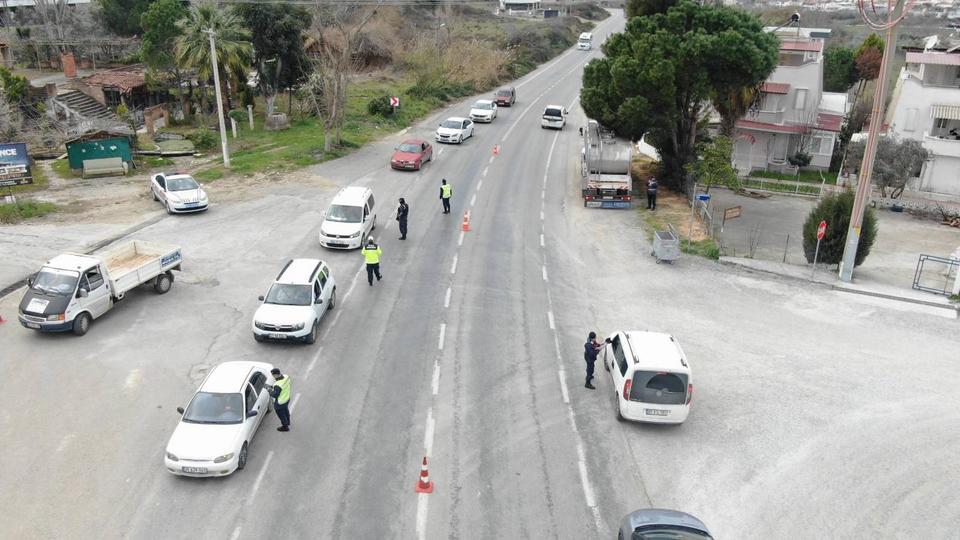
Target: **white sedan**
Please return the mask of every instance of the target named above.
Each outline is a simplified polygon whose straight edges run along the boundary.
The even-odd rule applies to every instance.
[[[469,115],[474,122],[482,122],[491,123],[497,116],[497,105],[491,100],[478,100],[472,105]]]
[[[184,174],[171,175],[162,173],[151,176],[151,189],[154,201],[161,201],[169,214],[196,212],[206,210],[209,204],[208,197],[202,186],[192,176]]]
[[[451,117],[442,122],[439,126],[436,132],[435,138],[437,142],[455,143],[459,144],[468,138],[473,136],[474,130],[473,122],[469,118],[455,117]]]
[[[270,372],[273,366],[263,362],[234,361],[218,364],[207,375],[185,410],[181,407],[177,409],[182,416],[166,447],[164,463],[168,471],[177,475],[200,477],[226,476],[245,467],[250,443],[271,405],[269,390],[275,382]]]

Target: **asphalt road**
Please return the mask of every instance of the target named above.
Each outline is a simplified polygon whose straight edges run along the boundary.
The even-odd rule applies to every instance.
[[[720,538],[950,538],[960,515],[954,491],[960,476],[952,457],[960,437],[956,323],[921,309],[833,293],[685,257],[673,265],[655,265],[635,212],[585,210],[576,192],[578,107],[563,132],[540,130],[538,115],[545,104],[575,105],[582,65],[593,53],[571,51],[517,83],[519,102],[461,146],[446,146],[420,174],[390,171],[385,160],[400,137],[369,146],[349,157],[315,167],[315,185],[264,189],[262,198],[197,215],[167,217],[135,234],[139,238],[181,243],[185,268],[167,296],[139,290],[94,325],[86,337],[35,334],[10,323],[0,326],[0,387],[8,402],[0,417],[4,469],[0,477],[0,537],[21,538],[614,538],[619,518],[638,507],[655,506],[686,510],[704,519]],[[173,477],[162,466],[163,449],[183,406],[210,365],[236,359],[257,359],[278,365],[293,376],[293,431],[278,434],[273,414],[253,442],[247,468],[227,478],[202,480]],[[673,332],[683,345],[695,372],[694,409],[684,426],[668,427],[617,423],[607,374],[599,369],[596,391],[583,389],[582,341],[590,330],[647,329]],[[290,257],[326,258],[338,282],[339,302],[313,347],[255,343],[248,328],[259,296]],[[326,252],[316,242],[321,215],[339,185],[371,185],[377,196],[384,281],[368,287],[357,252]],[[391,218],[399,195],[411,204],[409,238],[401,243]],[[413,490],[423,456],[429,455],[434,494],[418,495]],[[465,111],[468,101],[437,114],[407,134],[428,138],[440,118]],[[454,184],[453,214],[441,215],[438,196],[441,177]],[[0,313],[14,313],[18,293],[0,301]],[[624,20],[617,16],[594,32],[600,39]],[[460,222],[471,211],[471,232],[461,233]]]

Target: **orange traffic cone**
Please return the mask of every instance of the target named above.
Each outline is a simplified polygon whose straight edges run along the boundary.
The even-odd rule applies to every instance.
[[[4,323],[7,321],[2,317],[4,316],[0,315],[0,324]]]
[[[462,232],[466,232],[470,231],[470,224],[469,211],[465,211],[463,220],[462,225]]]
[[[498,144],[493,147],[493,155],[499,155],[500,151],[500,145]]]
[[[415,493],[433,493],[433,482],[429,480],[427,461],[427,457],[424,457],[422,463],[419,481],[415,487]]]

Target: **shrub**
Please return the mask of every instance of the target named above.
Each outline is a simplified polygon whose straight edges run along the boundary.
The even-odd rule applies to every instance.
[[[213,132],[205,129],[197,129],[188,134],[187,137],[194,145],[197,150],[208,150],[216,146],[217,142],[217,139]]]
[[[811,161],[813,157],[809,154],[801,151],[797,151],[794,155],[788,157],[788,162],[793,166],[801,168],[807,166]]]
[[[817,244],[816,232],[821,219],[827,222],[826,232],[819,249],[818,262],[830,264],[839,264],[842,260],[855,195],[850,190],[841,193],[826,196],[809,214],[803,226],[803,247],[807,261],[812,264]],[[877,230],[877,220],[872,208],[867,207],[865,211],[854,266],[859,266],[866,258],[874,242]]]
[[[393,109],[390,105],[390,96],[384,95],[383,95],[372,98],[367,104],[367,110],[370,115],[377,115],[385,117],[393,114]]]
[[[237,109],[233,109],[228,112],[228,116],[235,121],[240,125],[248,121],[248,115],[246,110]]]

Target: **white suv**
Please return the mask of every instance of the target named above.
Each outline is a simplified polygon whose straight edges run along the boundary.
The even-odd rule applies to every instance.
[[[267,339],[284,340],[302,340],[311,345],[316,341],[320,322],[326,312],[334,308],[336,301],[336,284],[326,263],[315,259],[293,259],[287,263],[281,271],[265,296],[258,297],[262,304],[255,312],[252,325],[253,334],[256,341],[263,341]]]
[[[611,375],[616,397],[618,418],[653,423],[682,423],[688,417],[693,391],[692,374],[683,351],[673,336],[664,333],[637,331],[615,332],[607,338],[603,354],[603,365]]]

